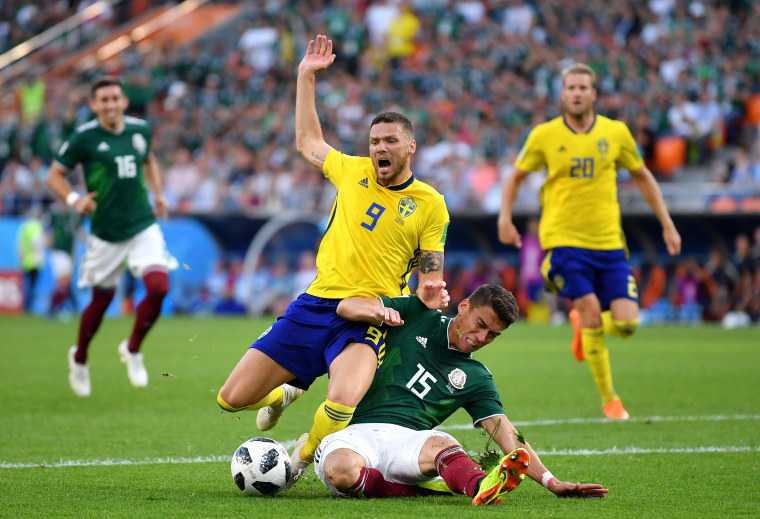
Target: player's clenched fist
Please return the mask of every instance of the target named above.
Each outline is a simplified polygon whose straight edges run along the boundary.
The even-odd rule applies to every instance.
[[[521,237],[511,220],[499,218],[498,223],[498,237],[501,242],[508,245],[513,245],[519,249],[521,246]]]
[[[390,326],[400,326],[404,324],[403,318],[402,320],[398,311],[394,309],[385,307],[380,307],[375,309],[375,317],[380,321]]]
[[[91,192],[81,197],[74,203],[74,208],[78,213],[83,215],[87,215],[95,211],[97,204],[94,200],[97,196],[98,192]]]

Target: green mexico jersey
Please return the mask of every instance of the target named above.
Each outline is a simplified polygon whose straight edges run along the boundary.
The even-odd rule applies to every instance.
[[[127,240],[154,223],[155,219],[149,203],[143,168],[143,164],[150,151],[151,133],[146,121],[126,116],[124,120],[125,126],[121,133],[115,134],[103,128],[96,119],[78,127],[60,149],[55,161],[68,170],[82,163],[88,192],[98,192],[96,199],[97,208],[91,216],[91,230],[94,235],[109,242],[117,242]]]
[[[384,305],[398,310],[405,323],[402,327],[389,327],[386,338],[384,360],[367,393],[356,410],[351,423],[390,423],[417,430],[428,430],[438,425],[460,408],[465,408],[475,423],[486,418],[504,413],[492,376],[486,367],[471,356],[448,347],[448,327],[452,321],[437,311],[428,309],[415,295],[391,298],[380,297]]]

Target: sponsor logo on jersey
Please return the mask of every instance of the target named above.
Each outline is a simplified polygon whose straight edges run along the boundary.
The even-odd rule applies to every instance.
[[[426,348],[427,343],[427,339],[426,337],[416,336],[416,340],[424,347]]]
[[[132,144],[134,148],[139,154],[144,155],[147,150],[147,143],[145,139],[142,134],[136,133],[132,137]]]
[[[110,150],[110,146],[106,143],[107,142],[101,141],[97,148],[97,151],[102,152],[108,151]]]
[[[609,149],[609,143],[603,136],[597,143],[598,150],[600,154],[600,155],[604,156],[608,153]]]
[[[464,386],[466,382],[467,376],[463,370],[457,368],[448,373],[448,378],[451,385],[456,389],[461,390]]]
[[[368,188],[368,178],[364,178],[358,182],[359,185],[365,188]]]
[[[417,204],[413,197],[409,196],[402,198],[399,202],[398,206],[398,210],[399,214],[402,218],[406,218],[412,214],[413,214],[417,207]]]

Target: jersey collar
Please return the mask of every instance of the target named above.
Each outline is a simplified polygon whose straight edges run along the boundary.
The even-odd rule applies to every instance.
[[[563,114],[562,118],[563,122],[565,125],[572,133],[576,134],[580,133],[575,130],[569,125],[565,116]],[[581,133],[588,134],[591,132],[595,125],[597,118],[597,114],[594,114],[594,119],[591,126],[586,131]]]
[[[459,351],[458,349],[454,348],[451,347],[448,341],[448,332],[451,325],[455,319],[453,318],[449,318],[446,328],[446,345],[448,350],[452,351],[461,355],[466,356],[471,358],[473,354],[469,354]]]
[[[123,122],[122,129],[118,132],[113,131],[107,128],[98,120],[98,127],[109,134],[116,136],[120,135],[125,132],[126,126],[126,122]]]
[[[389,186],[382,186],[380,183],[381,187],[383,187],[392,191],[399,191],[404,189],[412,184],[414,180],[414,177],[413,172],[408,179],[402,183],[397,185]]]

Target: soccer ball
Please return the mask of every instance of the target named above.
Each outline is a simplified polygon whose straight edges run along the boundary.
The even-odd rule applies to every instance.
[[[289,456],[285,448],[277,442],[269,438],[257,437],[246,441],[235,451],[231,461],[231,471],[234,482],[242,492],[248,495],[273,495],[282,489],[291,478],[291,466]]]

